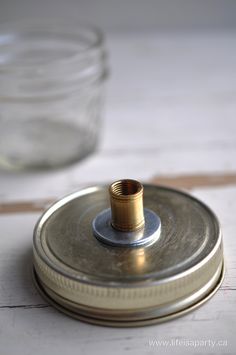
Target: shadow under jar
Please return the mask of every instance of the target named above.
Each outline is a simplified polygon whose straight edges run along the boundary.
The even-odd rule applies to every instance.
[[[43,21],[39,23],[31,22],[14,24],[0,27],[0,166],[12,169],[37,169],[59,167],[80,160],[95,150],[100,132],[104,90],[104,81],[107,73],[106,60],[103,37],[99,30],[84,26],[80,27],[76,24],[58,21]]]

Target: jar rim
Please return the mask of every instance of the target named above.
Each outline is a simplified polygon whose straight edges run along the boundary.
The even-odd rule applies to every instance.
[[[68,35],[80,37],[82,34],[87,35],[86,44],[83,48],[77,48],[75,52],[69,57],[60,57],[55,60],[51,60],[39,65],[48,66],[53,65],[56,63],[68,64],[77,59],[103,46],[104,40],[104,34],[99,28],[91,24],[71,19],[70,20],[62,18],[42,18],[44,19],[36,18],[37,19],[31,18],[30,19],[7,22],[0,24],[0,55],[1,53],[1,46],[10,45],[10,41],[14,42],[14,38],[10,37],[17,35],[23,37],[27,34],[32,34],[38,32],[45,35],[55,35],[59,36]],[[30,65],[27,63],[25,64],[22,62],[13,65],[21,66]],[[6,66],[11,66],[11,64],[7,62]]]

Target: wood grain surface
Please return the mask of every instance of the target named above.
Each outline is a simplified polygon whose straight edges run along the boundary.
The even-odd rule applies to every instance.
[[[199,188],[206,188],[228,186],[236,186],[236,174],[229,174],[223,173],[225,174],[209,175],[211,174],[191,175],[169,176],[158,176],[151,179],[148,183],[156,185],[161,185],[178,189],[182,189],[189,190]],[[52,199],[47,199],[31,201],[16,201],[6,202],[0,203],[0,214],[22,213],[39,212],[43,211],[56,201],[56,198],[50,198]]]

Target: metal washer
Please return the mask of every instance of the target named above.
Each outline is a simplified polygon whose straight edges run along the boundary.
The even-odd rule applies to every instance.
[[[111,224],[111,209],[107,209],[98,214],[95,218],[92,223],[95,236],[101,241],[110,245],[117,246],[131,247],[144,245],[155,242],[159,238],[161,231],[161,222],[159,217],[154,212],[150,210],[145,208],[144,210],[145,224],[144,228],[140,230],[132,232],[121,232],[113,228]]]

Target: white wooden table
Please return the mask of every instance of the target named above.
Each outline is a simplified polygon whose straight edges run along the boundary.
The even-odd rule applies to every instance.
[[[0,355],[75,354],[141,354],[168,353],[181,354],[236,353],[236,223],[236,33],[219,33],[221,34],[169,35],[151,34],[118,36],[113,35],[108,38],[111,72],[107,93],[106,117],[101,147],[95,155],[77,165],[59,171],[15,174],[7,172],[0,173],[0,346]],[[39,295],[32,284],[31,271],[31,251],[33,227],[42,210],[52,201],[83,186],[111,181],[126,177],[163,183],[186,189],[209,205],[217,214],[222,224],[227,272],[224,282],[217,294],[206,304],[192,313],[173,321],[153,326],[131,329],[117,329],[100,327],[83,323],[69,318],[48,305]]]

